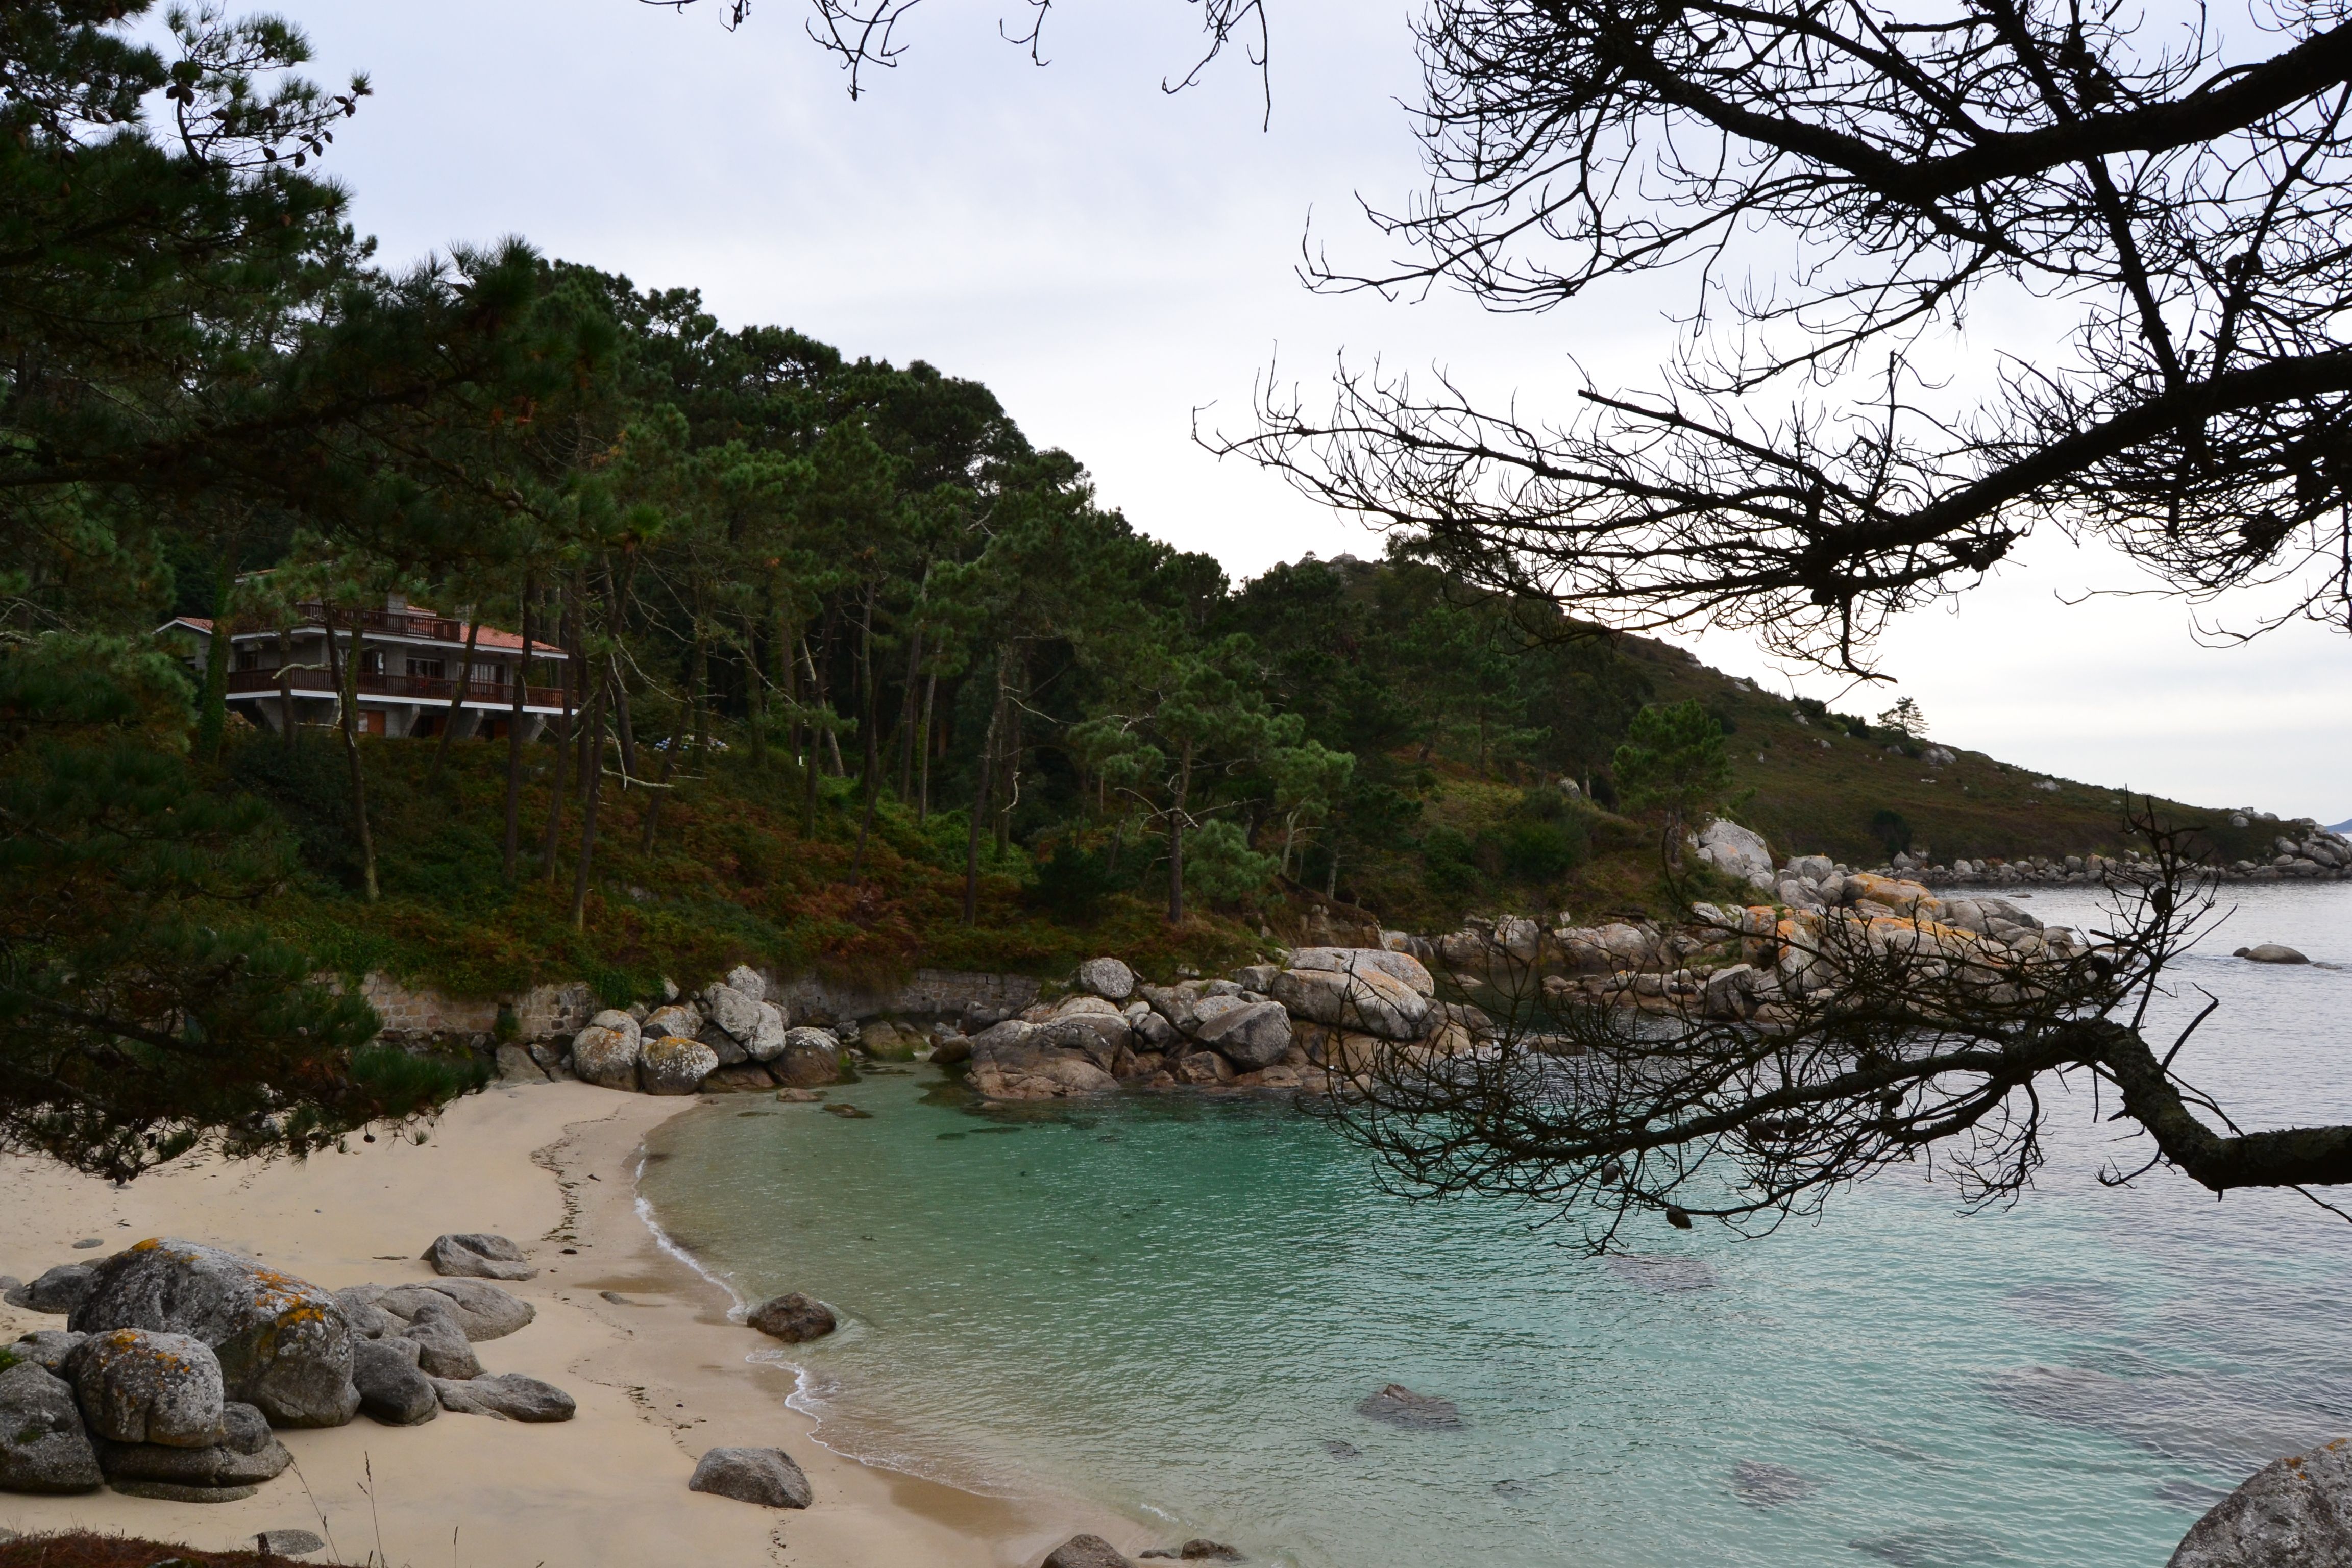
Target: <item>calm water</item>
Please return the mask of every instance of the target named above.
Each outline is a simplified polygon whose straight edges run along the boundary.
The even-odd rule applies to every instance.
[[[926,1067],[834,1092],[874,1113],[852,1121],[801,1107],[716,1103],[672,1122],[657,1139],[642,1188],[668,1233],[746,1299],[802,1289],[835,1305],[844,1331],[790,1354],[830,1447],[982,1489],[1079,1491],[1163,1525],[1170,1542],[1204,1533],[1299,1568],[1648,1568],[1684,1564],[2159,1565],[2196,1514],[2266,1458],[2352,1426],[2352,1226],[2289,1195],[2238,1194],[2219,1205],[2176,1176],[2108,1192],[2091,1177],[2115,1146],[2085,1100],[2061,1106],[2058,1147],[2042,1186],[2011,1211],[1960,1217],[1950,1188],[1911,1174],[1871,1183],[1811,1222],[1753,1243],[1656,1226],[1633,1239],[1644,1258],[1589,1261],[1552,1244],[1525,1213],[1491,1203],[1409,1204],[1377,1193],[1363,1158],[1317,1124],[1261,1104],[1139,1100],[1036,1117],[982,1116],[935,1100],[940,1076]],[[2227,958],[2230,947],[2272,939],[2352,964],[2352,886],[2244,889],[2234,919],[2177,976],[2225,1000],[2181,1060],[2245,1122],[2352,1115],[2345,1069],[2352,970],[2263,968]],[[1400,1432],[1357,1415],[1355,1402],[1391,1380],[1459,1403],[1465,1431]],[[2051,923],[2090,924],[2087,899],[2042,889],[2028,905]]]

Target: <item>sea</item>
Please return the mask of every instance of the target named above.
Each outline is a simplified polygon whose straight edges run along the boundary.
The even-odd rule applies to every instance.
[[[639,1205],[667,1242],[746,1301],[799,1289],[832,1304],[843,1327],[826,1341],[751,1352],[793,1364],[820,1441],[842,1453],[990,1494],[1085,1497],[1178,1542],[1203,1535],[1290,1568],[1816,1568],[1820,1566],[2154,1568],[2200,1513],[2265,1462],[2352,1426],[2352,1222],[2295,1192],[2209,1193],[2162,1169],[2119,1188],[2101,1182],[2147,1154],[2086,1084],[2048,1094],[2049,1163],[2016,1203],[1971,1214],[1944,1172],[1903,1167],[1836,1195],[1822,1215],[1755,1239],[1645,1222],[1609,1258],[1583,1256],[1560,1215],[1485,1198],[1432,1201],[1389,1190],[1366,1155],[1321,1121],[1266,1100],[1171,1096],[997,1110],[970,1104],[940,1070],[917,1064],[830,1091],[867,1117],[740,1099],[707,1103],[664,1125],[645,1149]],[[2180,1068],[2244,1127],[2352,1119],[2352,884],[2224,888],[2211,932],[2177,968],[2147,1027],[2165,1041],[2211,999],[2221,1004],[2181,1050]],[[1456,1428],[1401,1430],[1359,1413],[1363,1398],[1391,1383],[1456,1405]],[[2051,925],[2109,929],[2097,889],[2041,888],[2009,894]],[[2229,954],[2258,942],[2284,942],[2317,962],[2259,966]]]

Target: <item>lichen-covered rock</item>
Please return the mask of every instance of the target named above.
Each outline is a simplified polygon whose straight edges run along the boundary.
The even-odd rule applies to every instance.
[[[1273,1001],[1251,1003],[1233,999],[1236,1004],[1197,1024],[1192,1037],[1199,1043],[1223,1055],[1244,1070],[1266,1068],[1283,1059],[1292,1043],[1291,1019],[1283,1005]]]
[[[758,1003],[760,1020],[754,1037],[743,1042],[744,1049],[751,1060],[761,1063],[772,1061],[786,1048],[789,1019],[784,1011],[773,1003],[763,1001]]]
[[[651,1040],[673,1035],[691,1038],[700,1032],[706,1021],[698,1009],[690,1003],[674,1002],[651,1011],[641,1022],[640,1033],[643,1039]]]
[[[0,1350],[0,1364],[11,1364],[21,1360],[36,1363],[54,1373],[61,1373],[65,1359],[89,1336],[68,1330],[41,1330],[26,1334],[14,1343]]]
[[[673,1036],[655,1040],[645,1046],[638,1067],[642,1091],[654,1095],[691,1095],[697,1093],[703,1079],[720,1067],[719,1057],[712,1048],[695,1040]]]
[[[1390,1040],[1412,1040],[1423,1037],[1431,1013],[1431,1001],[1402,981],[1379,968],[1351,970],[1287,970],[1275,977],[1270,994],[1296,1017],[1364,1032]]]
[[[520,1281],[537,1277],[539,1269],[530,1264],[519,1246],[508,1238],[487,1233],[448,1233],[436,1237],[422,1256],[438,1275]]]
[[[761,1332],[789,1342],[801,1342],[819,1338],[834,1331],[836,1326],[835,1315],[821,1302],[800,1292],[792,1292],[765,1300],[747,1313],[746,1323]]]
[[[419,1345],[412,1340],[369,1340],[355,1347],[353,1383],[361,1394],[361,1411],[382,1424],[407,1426],[436,1418],[441,1405],[433,1384],[418,1364]]]
[[[469,1380],[431,1379],[444,1410],[456,1414],[493,1415],[525,1423],[545,1423],[572,1420],[576,1411],[575,1402],[564,1391],[542,1381],[518,1373],[488,1374]]]
[[[722,1447],[708,1451],[699,1460],[689,1480],[689,1489],[773,1508],[804,1509],[810,1506],[813,1493],[804,1474],[784,1451],[777,1448]]]
[[[1136,976],[1130,968],[1118,958],[1105,956],[1084,961],[1078,967],[1076,977],[1079,985],[1094,994],[1114,1003],[1124,1003],[1135,993]]]
[[[223,1410],[221,1442],[200,1447],[173,1447],[151,1443],[121,1443],[100,1439],[96,1445],[99,1467],[110,1482],[124,1480],[158,1481],[205,1487],[249,1486],[274,1479],[292,1464],[292,1455],[276,1438],[260,1412],[252,1405],[231,1402]]]
[[[913,1026],[884,1020],[874,1020],[862,1024],[859,1032],[858,1043],[861,1049],[875,1059],[901,1061],[912,1059],[924,1042],[923,1035]]]
[[[95,1277],[93,1265],[66,1264],[54,1267],[33,1280],[8,1293],[8,1303],[43,1313],[69,1314],[90,1290]]]
[[[94,1334],[121,1327],[191,1335],[209,1346],[217,1359],[227,1397],[254,1405],[275,1425],[289,1426],[339,1426],[352,1419],[359,1402],[351,1380],[353,1335],[338,1300],[318,1286],[219,1248],[172,1239],[142,1241],[96,1266],[97,1282],[69,1321],[71,1329]]]
[[[626,1025],[626,1028],[593,1025],[575,1035],[571,1047],[571,1068],[579,1079],[611,1090],[635,1091],[643,1044],[638,1026],[625,1014],[613,1014]]]
[[[802,1026],[787,1029],[782,1048],[768,1063],[769,1070],[781,1086],[815,1089],[842,1080],[841,1045],[835,1037],[824,1029]]]
[[[767,999],[766,981],[761,973],[748,966],[739,964],[726,974],[725,984],[755,1004],[764,1003]]]
[[[25,1359],[0,1370],[0,1491],[41,1494],[63,1494],[92,1490],[103,1482],[96,1455],[69,1384],[42,1364]]]
[[[1291,953],[1287,968],[1345,973],[1380,972],[1398,980],[1423,997],[1434,997],[1435,982],[1425,965],[1411,952],[1382,948],[1301,948]],[[1258,966],[1245,973],[1260,983],[1251,988],[1267,991],[1277,970]]]
[[[2187,1533],[2168,1561],[2168,1568],[2340,1568],[2352,1563],[2352,1439],[2336,1438],[2318,1447],[2277,1460],[2259,1470],[2200,1519]]]
[[[976,1050],[967,1079],[985,1098],[1006,1100],[1028,1100],[1077,1097],[1115,1091],[1118,1081],[1105,1069],[1080,1053],[1024,1049],[982,1056]]]
[[[758,999],[723,983],[714,983],[703,991],[700,1000],[709,1021],[740,1042],[747,1042],[758,1037],[761,1021]]]
[[[536,1308],[491,1283],[471,1278],[452,1278],[417,1283],[383,1292],[376,1299],[381,1307],[404,1323],[436,1311],[446,1303],[469,1342],[480,1342],[513,1333],[534,1320]]]
[[[1773,860],[1768,842],[1751,830],[1719,817],[1709,822],[1696,837],[1699,859],[1706,860],[1729,876],[1744,879],[1757,887],[1769,889],[1773,884]]]
[[[1034,1045],[1045,1048],[1080,1051],[1099,1067],[1108,1068],[1121,1050],[1129,1047],[1133,1033],[1123,1015],[1097,996],[1072,997],[1071,1002],[1091,1004],[1085,1007],[1065,1005],[1031,1037]]]
[[[222,1369],[211,1347],[191,1335],[140,1329],[118,1329],[93,1334],[67,1359],[66,1367],[88,1426],[95,1436],[119,1443],[202,1448],[222,1440],[225,1399]]]

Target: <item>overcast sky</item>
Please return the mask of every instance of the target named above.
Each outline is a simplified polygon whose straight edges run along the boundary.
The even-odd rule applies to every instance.
[[[1304,233],[1367,265],[1386,254],[1354,202],[1402,202],[1420,176],[1404,112],[1417,82],[1404,7],[1355,0],[1284,0],[1275,10],[1272,129],[1261,132],[1257,77],[1235,60],[1172,98],[1160,85],[1192,64],[1197,7],[1172,0],[1071,0],[1055,9],[1045,70],[998,38],[998,0],[936,0],[917,12],[904,64],[852,103],[834,63],[806,40],[795,0],[763,0],[741,31],[726,32],[711,0],[679,14],[628,0],[289,0],[281,10],[310,33],[321,78],[367,70],[376,92],[341,132],[328,168],[355,190],[357,221],[394,264],[457,243],[520,234],[548,253],[626,273],[642,287],[696,286],[722,321],[788,323],[856,355],[922,360],[991,386],[1035,443],[1067,447],[1095,473],[1103,498],[1149,532],[1217,556],[1237,578],[1307,552],[1378,554],[1379,540],[1239,462],[1219,462],[1192,443],[1193,418],[1243,427],[1254,378],[1277,359],[1284,380],[1319,384],[1339,353],[1415,368],[1442,363],[1484,396],[1540,409],[1579,384],[1578,364],[1608,384],[1641,384],[1670,340],[1664,292],[1623,295],[1538,318],[1488,318],[1457,298],[1403,302],[1309,295],[1294,274]],[[2130,574],[2055,537],[2038,541],[1956,611],[1928,610],[1899,626],[1885,650],[1896,688],[1856,692],[1801,674],[1792,688],[1869,713],[1911,694],[1943,740],[2064,776],[2333,821],[2352,813],[2352,739],[2342,711],[2352,640],[2304,626],[2228,650],[2201,647],[2182,605],[2151,598],[2068,602]],[[1780,690],[1793,685],[1742,638],[1714,635],[1696,644],[1703,657]]]

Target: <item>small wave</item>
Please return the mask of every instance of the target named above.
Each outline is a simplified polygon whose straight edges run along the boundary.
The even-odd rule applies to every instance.
[[[648,1163],[641,1147],[639,1158],[631,1176],[635,1213],[654,1238],[658,1247],[728,1294],[734,1304],[729,1314],[740,1322],[751,1305],[730,1279],[711,1269],[690,1251],[675,1241],[664,1228],[642,1189],[642,1176]]]

